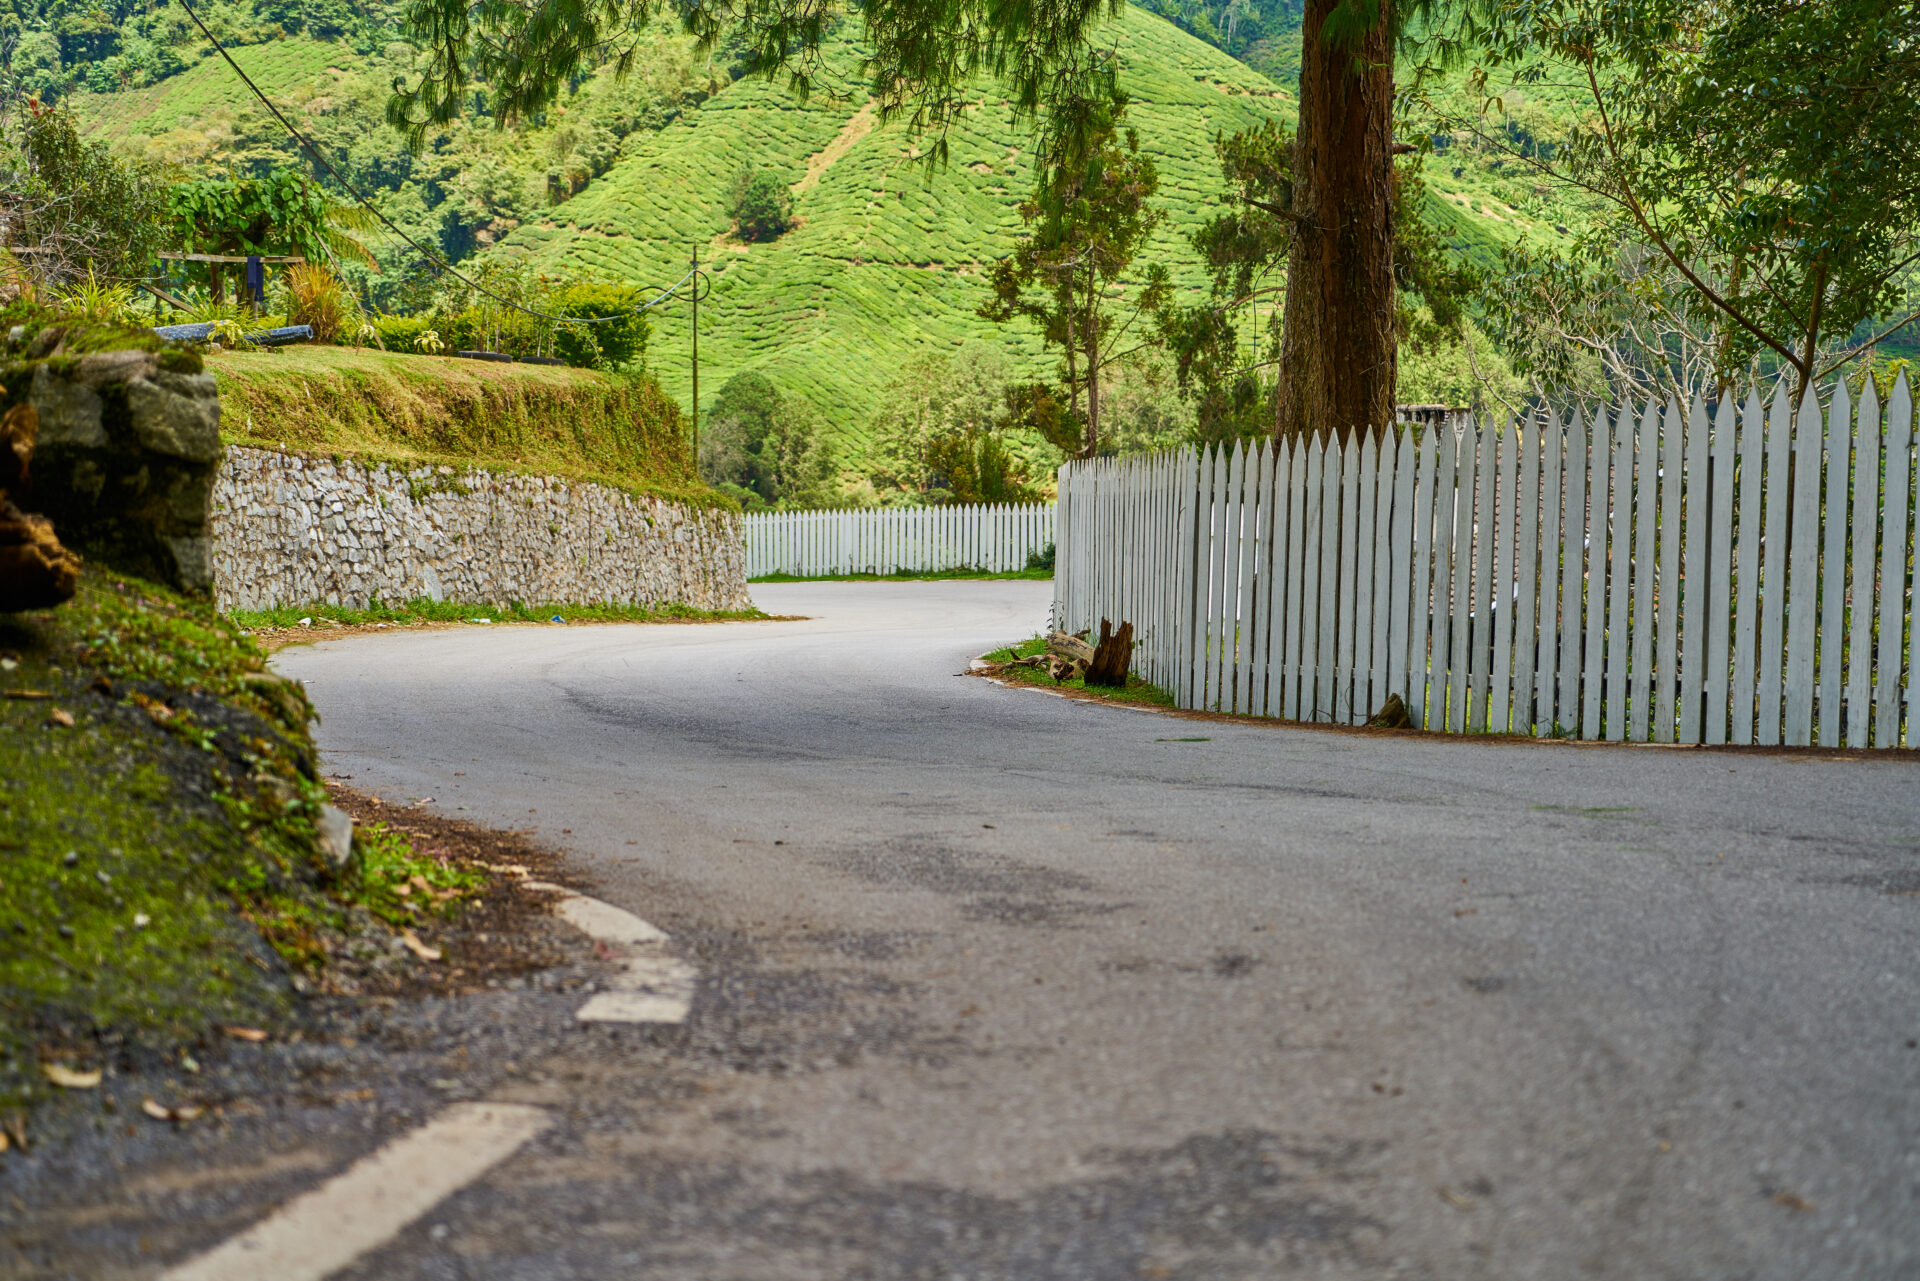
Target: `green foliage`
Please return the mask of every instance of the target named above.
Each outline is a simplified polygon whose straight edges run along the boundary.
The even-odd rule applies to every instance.
[[[300,255],[321,262],[332,256],[329,217],[336,204],[317,183],[292,169],[279,169],[261,178],[210,178],[172,184],[168,192],[168,211],[176,243],[191,252],[234,255],[247,254]]]
[[[1027,465],[1011,451],[1001,432],[1006,385],[1004,361],[997,349],[974,341],[950,356],[932,355],[915,359],[902,368],[882,397],[882,409],[872,422],[867,472],[880,501],[916,504],[950,501],[1025,501],[1031,492],[1022,480]],[[986,491],[1000,496],[979,498]]]
[[[444,916],[486,888],[487,878],[478,871],[457,865],[442,857],[419,854],[404,834],[378,822],[356,829],[353,846],[360,866],[360,882],[353,897],[373,914],[393,926],[408,927],[434,916]]]
[[[1153,158],[1142,155],[1137,131],[1118,132],[1126,111],[1126,98],[1117,95],[1089,131],[1084,151],[1054,151],[1021,215],[1030,228],[1012,253],[996,262],[988,275],[992,298],[980,306],[979,315],[1000,324],[1020,318],[1035,326],[1045,347],[1060,350],[1069,409],[1077,415],[1082,399],[1086,403],[1085,433],[1071,457],[1092,457],[1100,448],[1101,369],[1141,316],[1162,308],[1171,286],[1163,266],[1154,266],[1132,301],[1132,313],[1122,322],[1110,295],[1122,286],[1135,258],[1165,214],[1151,203],[1160,182]]]
[[[227,352],[206,361],[220,386],[223,439],[231,443],[341,455],[410,466],[477,467],[576,479],[701,505],[721,505],[694,472],[686,417],[649,377],[436,357],[398,352],[302,345],[266,355]]]
[[[84,140],[70,111],[33,102],[0,100],[0,220],[7,242],[37,249],[21,263],[41,283],[57,285],[85,276],[117,280],[144,278],[153,255],[164,244],[166,195],[161,177],[148,166],[117,160],[103,142]]]
[[[290,325],[307,325],[312,329],[314,342],[337,343],[346,338],[358,345],[363,335],[370,337],[375,333],[363,318],[357,301],[345,283],[323,264],[309,263],[291,265],[286,274],[287,320]]]
[[[249,639],[205,605],[141,582],[88,569],[73,600],[57,609],[16,614],[0,620],[0,646],[9,660],[8,684],[48,690],[74,724],[49,728],[46,702],[0,701],[0,915],[9,922],[10,946],[0,950],[0,1101],[29,1099],[44,1086],[35,1069],[35,1048],[162,1052],[206,1034],[211,1023],[270,1023],[285,1011],[270,959],[241,914],[265,916],[272,901],[324,904],[327,881],[313,850],[312,813],[324,794],[314,781],[304,701],[293,688],[262,678],[263,657]]]
[[[399,316],[377,315],[370,322],[375,332],[377,345],[388,351],[397,352],[415,352],[423,350],[418,344],[423,336],[431,330],[433,325],[431,318],[424,316]]]
[[[731,211],[737,234],[742,241],[757,242],[774,240],[792,227],[794,219],[791,192],[775,173],[744,166],[735,179]]]
[[[1521,284],[1502,299],[1515,309],[1556,293],[1567,305],[1562,313],[1610,320],[1635,308],[1613,270],[1623,257],[1659,260],[1624,284],[1653,302],[1659,331],[1639,338],[1627,363],[1646,363],[1669,386],[1704,371],[1721,380],[1760,363],[1794,370],[1802,387],[1885,334],[1911,321],[1917,292],[1910,268],[1920,242],[1920,65],[1915,62],[1916,7],[1884,0],[1823,0],[1784,6],[1764,0],[1543,0],[1462,9],[1449,30],[1452,47],[1473,46],[1486,65],[1526,85],[1571,71],[1585,98],[1578,122],[1547,152],[1535,147],[1531,160],[1542,176],[1595,197],[1594,215],[1559,266],[1537,251],[1517,251],[1509,268]],[[1477,82],[1490,109],[1504,106],[1488,71]],[[1460,118],[1459,128],[1488,137],[1490,116]],[[1569,333],[1568,340],[1611,343],[1618,332]]]
[[[128,324],[132,300],[132,288],[122,283],[103,281],[96,275],[93,267],[89,265],[86,277],[60,293],[57,307],[65,317],[89,324]]]
[[[1192,234],[1192,244],[1203,258],[1211,277],[1210,298],[1199,305],[1166,307],[1159,317],[1161,337],[1174,357],[1178,380],[1195,405],[1197,440],[1210,443],[1258,437],[1271,429],[1273,380],[1262,376],[1260,367],[1277,359],[1286,260],[1291,241],[1293,135],[1284,125],[1270,120],[1254,130],[1216,137],[1215,148],[1224,182],[1220,202],[1225,208]],[[1241,336],[1244,328],[1252,331],[1250,344]]]
[[[727,381],[702,418],[701,467],[706,478],[748,508],[785,507],[804,508],[834,505],[835,454],[820,433],[816,418],[806,404],[785,396],[763,376],[746,372]]]
[[[643,361],[650,325],[644,313],[636,312],[642,301],[639,289],[594,282],[582,282],[563,287],[551,295],[549,304],[559,316],[603,321],[597,324],[556,324],[554,334],[554,352],[572,366],[588,368],[616,368]]]

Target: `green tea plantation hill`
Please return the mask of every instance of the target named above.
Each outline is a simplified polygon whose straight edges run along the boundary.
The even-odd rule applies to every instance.
[[[929,350],[950,350],[971,339],[1000,343],[1012,368],[1045,368],[1030,330],[994,326],[973,314],[986,295],[985,268],[1010,250],[1022,226],[1016,207],[1033,186],[1029,136],[984,83],[980,106],[948,135],[949,165],[929,170],[922,147],[901,124],[882,126],[857,77],[857,47],[847,43],[830,52],[827,66],[842,73],[840,94],[817,93],[804,105],[780,84],[745,78],[629,150],[607,175],[536,223],[515,230],[493,253],[530,255],[542,265],[580,267],[627,280],[663,283],[679,279],[696,247],[713,272],[713,292],[701,311],[701,381],[703,400],[736,371],[755,370],[813,403],[850,454],[859,455],[881,390],[901,364]],[[1215,211],[1220,181],[1213,139],[1276,117],[1291,124],[1297,111],[1293,96],[1244,64],[1138,8],[1129,7],[1101,34],[1122,56],[1122,82],[1132,99],[1129,121],[1161,172],[1160,202],[1169,216],[1140,262],[1162,262],[1196,298],[1204,280],[1187,236]],[[730,234],[729,193],[742,165],[775,170],[792,188],[799,225],[773,242],[745,243]],[[652,370],[683,403],[691,396],[688,311],[674,306],[657,319],[651,353]],[[1525,232],[1529,220],[1504,206],[1496,223],[1477,205],[1442,196],[1433,202],[1454,239],[1492,247]]]
[[[978,320],[987,265],[1010,250],[1022,226],[1016,208],[1033,184],[1029,129],[1013,121],[995,86],[982,82],[977,108],[948,134],[950,164],[934,170],[903,125],[880,125],[859,73],[860,49],[848,39],[827,49],[825,84],[803,104],[785,86],[696,58],[686,37],[654,30],[633,81],[617,86],[607,70],[586,79],[562,106],[518,130],[495,130],[485,118],[457,124],[420,155],[407,155],[379,117],[391,77],[412,65],[411,46],[285,36],[233,50],[241,66],[334,154],[400,225],[462,260],[495,255],[647,286],[679,280],[696,248],[712,274],[712,295],[701,305],[701,393],[707,401],[733,373],[754,369],[812,404],[839,442],[843,464],[860,465],[869,423],[889,377],[911,358],[980,339],[1002,346],[1011,372],[1045,373],[1048,364],[1031,332]],[[1276,117],[1291,124],[1295,100],[1283,86],[1160,17],[1130,6],[1098,35],[1119,53],[1141,145],[1159,164],[1165,221],[1140,263],[1165,263],[1183,288],[1197,292],[1203,280],[1187,238],[1218,206],[1214,138]],[[186,173],[299,159],[295,150],[223,63],[209,56],[149,85],[72,96],[81,120],[125,149],[179,165]],[[1554,237],[1563,215],[1499,176],[1436,156],[1426,165],[1433,213],[1454,246],[1487,263],[1514,237]],[[775,241],[747,244],[731,234],[731,191],[742,169],[768,171],[792,189],[798,224]],[[648,365],[669,395],[687,406],[692,398],[688,307],[679,301],[656,310]],[[378,232],[366,238],[383,257],[399,243]]]

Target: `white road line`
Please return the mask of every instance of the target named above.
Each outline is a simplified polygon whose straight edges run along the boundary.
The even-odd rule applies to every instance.
[[[453,1106],[426,1125],[386,1145],[321,1186],[290,1201],[250,1229],[214,1249],[166,1272],[160,1281],[319,1281],[383,1244],[448,1197],[487,1172],[551,1124],[544,1109],[516,1104],[468,1103]]]
[[[600,900],[546,882],[523,881],[524,890],[561,894],[555,909],[560,916],[598,942],[620,951],[625,966],[608,984],[608,990],[595,995],[575,1013],[578,1021],[683,1023],[689,1012],[698,978],[698,969],[667,952],[668,934],[631,913]]]

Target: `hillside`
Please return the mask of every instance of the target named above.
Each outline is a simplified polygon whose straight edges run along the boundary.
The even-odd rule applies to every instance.
[[[549,215],[510,234],[496,253],[528,255],[546,267],[579,266],[627,280],[666,283],[680,277],[695,246],[713,269],[713,293],[701,310],[702,398],[735,372],[752,368],[812,402],[847,444],[858,447],[880,391],[894,370],[916,354],[975,338],[1002,345],[1015,368],[1036,364],[1037,347],[1026,334],[1000,329],[972,315],[985,295],[984,267],[1008,251],[1021,226],[1016,206],[1033,184],[1026,134],[997,102],[986,102],[949,136],[951,165],[930,173],[903,126],[882,126],[852,74],[837,101],[822,93],[803,106],[780,85],[745,79],[630,149],[609,173]],[[1143,260],[1169,262],[1182,282],[1198,286],[1197,264],[1184,238],[1210,213],[1219,178],[1211,139],[1294,111],[1292,100],[1264,77],[1151,15],[1129,8],[1110,36],[1124,57],[1123,83],[1133,98],[1130,121],[1161,170],[1161,201],[1169,215]],[[728,236],[730,183],[747,157],[793,184],[800,226],[771,244],[744,244]],[[677,305],[658,314],[650,362],[664,386],[684,399],[690,394],[688,310]],[[851,73],[859,53],[850,42],[830,52],[828,67]]]
[[[1013,124],[992,85],[980,85],[980,106],[950,134],[951,167],[930,172],[904,128],[879,126],[858,74],[859,49],[847,40],[827,50],[828,84],[803,105],[781,85],[739,75],[723,56],[699,64],[687,39],[662,26],[651,31],[635,77],[620,84],[607,72],[586,78],[563,104],[516,129],[496,130],[485,116],[459,122],[412,154],[380,119],[389,84],[412,63],[412,47],[387,37],[290,35],[234,49],[236,60],[411,234],[460,262],[482,255],[653,286],[679,279],[697,246],[714,285],[701,313],[702,401],[739,370],[758,370],[814,406],[857,466],[877,398],[894,370],[913,357],[979,339],[1001,347],[1011,373],[1046,371],[1032,336],[977,320],[986,264],[1007,253],[1020,229],[1016,206],[1032,185],[1027,128]],[[1131,6],[1100,35],[1119,52],[1142,146],[1159,164],[1167,219],[1141,263],[1164,262],[1188,290],[1201,284],[1187,237],[1215,208],[1214,136],[1295,114],[1290,93],[1249,66],[1165,19]],[[195,172],[301,162],[285,136],[221,62],[181,47],[186,69],[115,92],[71,95],[80,117],[121,148]],[[1554,237],[1560,217],[1524,176],[1446,149],[1427,162],[1433,212],[1455,247],[1486,263],[1515,236]],[[794,190],[800,225],[772,244],[746,245],[729,238],[729,190],[743,163],[771,170]],[[381,307],[417,307],[435,278],[396,238],[378,232],[368,238],[386,268],[364,285]],[[677,301],[656,311],[649,366],[683,407],[691,402],[688,307]],[[1268,58],[1292,37],[1283,0],[1244,56]],[[1181,19],[1205,27],[1200,9]]]

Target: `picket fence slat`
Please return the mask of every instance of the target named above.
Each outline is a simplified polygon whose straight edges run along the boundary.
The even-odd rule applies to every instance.
[[[1885,491],[1881,554],[1877,578],[1880,603],[1875,671],[1874,708],[1874,746],[1892,746],[1900,742],[1902,703],[1901,658],[1903,650],[1908,559],[1905,532],[1910,494],[1908,485],[1911,438],[1911,402],[1904,379],[1894,387],[1887,408],[1884,457]]]
[[[1822,640],[1817,656],[1818,672],[1815,705],[1815,739],[1820,746],[1838,747],[1842,717],[1840,706],[1843,673],[1848,494],[1851,454],[1851,411],[1844,384],[1836,388],[1824,432],[1826,492],[1822,516],[1824,536],[1819,569],[1819,629]]]
[[[1683,516],[1681,504],[1684,430],[1683,409],[1677,402],[1669,402],[1662,422],[1658,493],[1658,564],[1655,590],[1646,601],[1654,616],[1655,650],[1650,736],[1656,742],[1669,743],[1675,741],[1678,686],[1679,625],[1681,620],[1680,563]]]
[[[1472,660],[1471,630],[1476,600],[1473,586],[1475,507],[1480,469],[1480,446],[1485,434],[1476,425],[1468,427],[1468,437],[1459,442],[1456,457],[1451,515],[1449,592],[1451,627],[1447,676],[1447,729],[1457,732],[1466,730]]]
[[[1852,486],[1852,558],[1847,601],[1849,628],[1846,710],[1846,737],[1849,748],[1868,748],[1873,724],[1872,705],[1873,575],[1878,548],[1876,544],[1880,486],[1881,416],[1877,390],[1872,379],[1867,379],[1858,413]]]
[[[1550,410],[1545,413],[1535,434],[1539,439],[1538,588],[1536,641],[1534,645],[1534,678],[1532,734],[1551,734],[1557,719],[1561,626],[1560,617],[1560,563],[1563,541],[1561,508],[1564,442],[1559,415]]]
[[[1512,686],[1512,732],[1533,734],[1536,720],[1537,606],[1542,433],[1529,419],[1516,428],[1518,456],[1515,603],[1509,643],[1514,647]]]

